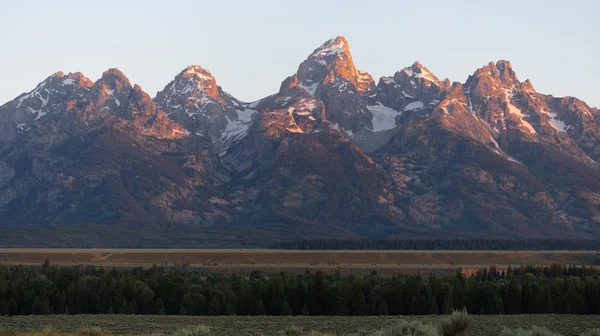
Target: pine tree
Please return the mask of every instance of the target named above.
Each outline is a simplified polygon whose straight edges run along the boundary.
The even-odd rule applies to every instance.
[[[377,314],[382,316],[386,316],[388,315],[388,311],[387,306],[385,299],[382,299],[379,304],[377,311]]]
[[[13,297],[11,297],[8,301],[9,311],[9,315],[14,315],[18,314],[19,309],[18,304],[15,298]]]
[[[423,315],[427,313],[428,308],[423,306],[427,304],[426,299],[424,295],[421,293],[416,294],[418,295],[413,296],[410,305],[410,314],[413,315]]]
[[[503,299],[504,305],[504,312],[507,314],[521,314],[522,310],[522,299],[521,290],[518,283],[517,278],[513,276],[510,281],[508,285],[504,289],[504,295]]]
[[[56,303],[55,308],[56,308],[55,313],[60,314],[67,314],[67,299],[65,291],[61,291],[58,295],[56,299]]]
[[[122,298],[119,310],[119,314],[131,314],[131,313],[128,308],[129,308],[126,300]]]
[[[164,315],[166,314],[166,310],[163,302],[161,298],[158,298],[156,301],[155,305],[154,312],[156,315]]]
[[[134,315],[138,314],[138,307],[136,302],[134,301],[130,301],[128,305],[128,310],[129,314],[133,314]]]
[[[433,295],[429,293],[428,298],[429,304],[429,308],[427,312],[427,314],[437,314],[439,313],[439,309],[437,305],[437,303],[434,296]]]
[[[293,315],[293,313],[292,309],[290,305],[287,301],[285,301],[282,306],[280,315],[283,316],[289,316]]]
[[[0,315],[1,315],[5,316],[10,315],[10,309],[8,303],[5,299],[1,299],[0,302]]]
[[[210,302],[209,307],[209,312],[208,310],[209,315],[213,316],[217,316],[220,315],[224,307],[223,306],[223,302],[221,301],[221,297],[215,295]]]
[[[265,315],[265,310],[264,305],[261,299],[260,298],[254,307],[252,316],[253,315],[260,316]]]
[[[448,314],[452,313],[453,309],[453,293],[454,289],[451,285],[447,289],[446,295],[443,302],[442,307],[441,313],[444,314]]]
[[[302,311],[302,315],[307,316],[311,315],[310,314],[307,304],[305,303],[303,306]]]
[[[494,297],[494,301],[492,307],[492,312],[489,313],[499,315],[501,314],[504,314],[504,304],[501,296],[500,296],[497,292]]]
[[[522,305],[523,311],[521,311],[525,314],[532,314],[536,312],[536,300],[534,292],[534,290],[531,283],[527,283],[523,288],[522,291]]]
[[[283,280],[279,277],[273,277],[269,282],[267,288],[267,296],[266,294],[267,302],[267,313],[270,315],[277,315],[281,313],[284,302],[286,302],[285,290],[283,286]]]
[[[463,309],[466,305],[464,289],[464,276],[463,278],[461,273],[459,278],[458,276],[457,279],[453,284],[452,297],[452,308],[455,310]]]
[[[37,315],[48,315],[52,313],[49,303],[46,297],[45,301],[43,298],[37,297],[33,303],[31,310],[32,314]]]

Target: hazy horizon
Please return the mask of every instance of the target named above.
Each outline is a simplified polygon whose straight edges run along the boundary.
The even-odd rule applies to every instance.
[[[592,25],[595,13],[600,12],[600,3],[593,1],[574,1],[567,4],[559,1],[504,1],[501,5],[466,1],[418,3],[399,1],[375,1],[367,6],[357,1],[282,3],[275,1],[213,3],[209,2],[183,1],[168,4],[156,1],[122,2],[109,0],[99,3],[25,1],[4,5],[0,27],[6,34],[0,38],[5,51],[0,57],[2,73],[0,80],[0,106],[32,88],[54,72],[81,72],[95,82],[107,68],[118,68],[134,83],[153,96],[189,65],[199,65],[211,71],[225,91],[244,101],[253,101],[277,92],[282,81],[297,70],[298,65],[324,41],[341,35],[347,39],[357,68],[369,72],[376,81],[418,61],[440,77],[463,83],[476,69],[490,62],[505,59],[511,62],[520,80],[530,79],[538,92],[560,96],[575,96],[596,107],[600,105],[593,80],[600,75],[600,60],[596,57],[599,46],[593,42],[600,34],[600,27]]]

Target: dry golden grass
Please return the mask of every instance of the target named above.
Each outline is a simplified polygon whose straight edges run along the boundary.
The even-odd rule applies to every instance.
[[[47,258],[53,263],[67,266],[84,264],[131,267],[136,266],[149,267],[155,264],[183,264],[195,267],[202,267],[215,272],[234,272],[245,273],[257,269],[274,272],[285,271],[289,272],[302,271],[306,269],[321,269],[327,271],[351,271],[355,273],[367,273],[374,269],[383,274],[406,273],[427,273],[430,269],[443,270],[454,270],[461,267],[467,271],[485,266],[493,265],[499,268],[522,265],[549,265],[557,263],[571,265],[595,265],[598,259],[597,252],[593,251],[375,251],[314,251],[231,249],[227,250],[182,249],[0,249],[0,264],[18,264],[31,265],[40,264]]]

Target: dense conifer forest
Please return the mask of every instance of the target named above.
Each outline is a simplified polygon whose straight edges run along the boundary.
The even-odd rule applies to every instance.
[[[450,276],[406,276],[380,277],[375,272],[365,277],[318,272],[293,275],[282,273],[267,277],[259,270],[247,275],[218,275],[180,266],[124,269],[95,267],[60,267],[46,263],[39,267],[0,266],[0,315],[57,314],[158,314],[181,315],[410,315],[445,314],[465,307],[470,314],[600,314],[600,277],[597,269],[589,267],[568,267],[557,265],[549,267],[524,267],[499,270],[493,267],[481,269],[472,276],[466,277],[460,271]]]

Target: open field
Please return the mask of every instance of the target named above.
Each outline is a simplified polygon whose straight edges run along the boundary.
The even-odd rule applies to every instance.
[[[115,315],[80,315],[76,316],[55,315],[51,316],[28,316],[0,317],[0,330],[21,332],[41,329],[47,326],[53,326],[60,331],[71,332],[88,327],[100,327],[109,333],[121,335],[135,335],[157,333],[170,333],[180,327],[203,325],[209,326],[215,335],[273,335],[291,325],[301,326],[306,330],[315,330],[340,334],[356,332],[360,330],[374,331],[393,324],[401,319],[420,320],[426,322],[432,322],[440,319],[440,316],[415,316],[393,317],[374,316],[368,317],[269,317],[265,316],[255,317],[217,317],[199,316],[195,317],[175,316],[137,316]],[[475,316],[465,335],[472,336],[497,335],[504,326],[517,327],[543,326],[567,336],[577,335],[586,330],[600,326],[600,316],[594,315],[488,315],[484,316]]]
[[[549,265],[553,264],[578,265],[597,265],[598,253],[594,251],[380,251],[376,250],[366,251],[317,251],[238,249],[12,249],[0,249],[0,263],[11,265],[39,265],[47,258],[53,264],[66,265],[95,265],[125,267],[180,264],[192,267],[200,267],[210,271],[231,273],[232,272],[246,273],[259,268],[266,272],[297,272],[309,269],[329,271],[339,270],[344,272],[367,273],[374,269],[383,274],[408,273],[427,273],[433,269],[439,271],[455,271],[459,266],[467,271],[481,267],[494,265],[499,268],[522,265]]]

